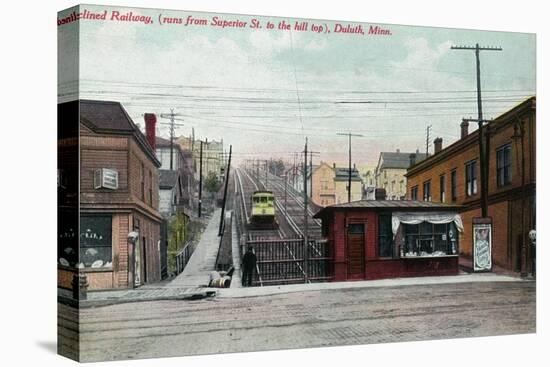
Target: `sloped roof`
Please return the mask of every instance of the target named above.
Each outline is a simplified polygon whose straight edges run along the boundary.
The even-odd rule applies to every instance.
[[[174,187],[177,183],[178,175],[178,171],[170,170],[159,170],[159,188],[162,189],[170,189]]]
[[[335,176],[334,180],[337,181],[348,181],[349,179],[349,168],[345,168],[337,167],[335,169]],[[356,168],[352,168],[351,173],[351,177],[352,181],[361,181],[358,170]]]
[[[435,202],[414,200],[360,200],[346,203],[330,205],[322,209],[314,215],[314,218],[320,218],[332,211],[339,210],[359,210],[363,209],[380,210],[390,210],[395,209],[408,211],[423,210],[429,211],[446,210],[457,210],[461,208],[461,205],[448,204]]]
[[[158,167],[160,163],[156,157],[155,153],[143,134],[134,123],[123,107],[119,102],[96,100],[84,100],[79,100],[80,120],[86,127],[97,133],[117,134],[128,135],[133,135],[138,143],[144,151]]]
[[[163,138],[159,136],[158,136],[155,138],[156,142],[156,146],[159,147],[170,147],[170,140],[168,139]],[[174,141],[174,146],[175,148],[179,147],[177,143],[175,142]]]
[[[378,169],[391,168],[406,169],[410,167],[410,155],[415,154],[416,158],[416,162],[426,159],[426,153],[408,152],[380,152],[379,165]]]

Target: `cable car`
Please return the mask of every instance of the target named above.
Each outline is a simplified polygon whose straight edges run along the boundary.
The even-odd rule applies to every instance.
[[[275,208],[275,198],[272,191],[255,191],[250,199],[252,204],[250,219],[249,228],[254,229],[272,229],[277,227],[275,216],[276,215]]]

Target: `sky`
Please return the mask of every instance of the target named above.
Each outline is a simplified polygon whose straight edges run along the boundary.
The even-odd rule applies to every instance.
[[[477,117],[475,55],[473,51],[451,50],[452,45],[500,46],[502,51],[481,51],[481,75],[484,119],[496,117],[535,93],[535,34],[496,32],[335,21],[127,8],[84,5],[79,9],[99,13],[107,10],[107,20],[83,20],[58,27],[59,83],[59,101],[81,98],[120,101],[135,122],[143,126],[143,113],[177,113],[179,126],[175,134],[188,136],[194,128],[196,139],[223,140],[226,151],[232,145],[235,160],[277,158],[292,161],[294,152],[302,151],[307,136],[309,149],[315,151],[314,163],[321,161],[346,165],[348,157],[348,139],[342,133],[356,134],[352,141],[353,163],[360,165],[375,165],[381,151],[426,151],[426,127],[431,124],[429,149],[433,153],[433,139],[442,136],[444,147],[459,139],[461,118]],[[207,25],[160,24],[161,17],[180,18],[185,22],[188,17],[210,21],[216,16],[220,19],[245,21],[258,20],[263,28],[224,28]],[[366,33],[371,25],[390,30],[392,35],[368,35],[335,32],[336,23],[353,27],[360,25]],[[109,20],[112,10],[151,17],[153,24]],[[308,21],[308,31],[295,31],[292,26],[297,22]],[[310,31],[312,24],[321,25],[331,31],[318,33]],[[161,123],[158,134],[168,137],[168,125]],[[280,30],[277,26],[283,20],[292,25],[290,30]],[[275,29],[266,29],[268,21],[274,24]]]

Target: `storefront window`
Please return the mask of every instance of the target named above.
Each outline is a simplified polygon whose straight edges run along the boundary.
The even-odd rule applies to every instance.
[[[112,216],[80,216],[80,261],[84,267],[99,268],[112,266]]]
[[[423,222],[419,224],[405,224],[405,256],[433,256],[456,255],[458,250],[458,236],[456,226],[453,222],[444,224],[434,224],[427,222]]]
[[[68,208],[70,209],[58,210],[58,265],[74,267],[78,261],[78,212],[77,208]]]

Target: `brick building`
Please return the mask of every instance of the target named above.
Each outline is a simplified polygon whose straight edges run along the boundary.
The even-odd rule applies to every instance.
[[[535,228],[536,168],[536,98],[532,97],[496,118],[487,125],[488,137],[488,216],[492,218],[492,263],[507,269],[524,273],[530,271],[531,246],[528,245],[528,231]],[[464,224],[464,232],[461,236],[460,253],[467,258],[472,257],[472,245],[473,241],[472,226],[473,218],[481,217],[481,195],[478,130],[468,133],[468,122],[461,123],[461,139],[443,149],[441,137],[434,141],[434,155],[410,167],[407,173],[407,191],[409,198],[462,205],[461,214]],[[522,246],[525,252],[522,256]]]
[[[159,248],[161,215],[158,210],[159,198],[158,168],[160,164],[154,153],[154,141],[148,141],[118,102],[82,100],[60,104],[60,114],[65,119],[79,119],[80,186],[79,201],[80,208],[79,221],[79,256],[71,262],[59,260],[59,273],[70,273],[76,267],[78,271],[87,275],[90,289],[126,288],[160,280],[160,253]],[[134,252],[127,238],[131,230],[138,233]],[[70,288],[69,275],[60,274],[60,286]],[[145,127],[149,131],[154,131],[154,127]]]

